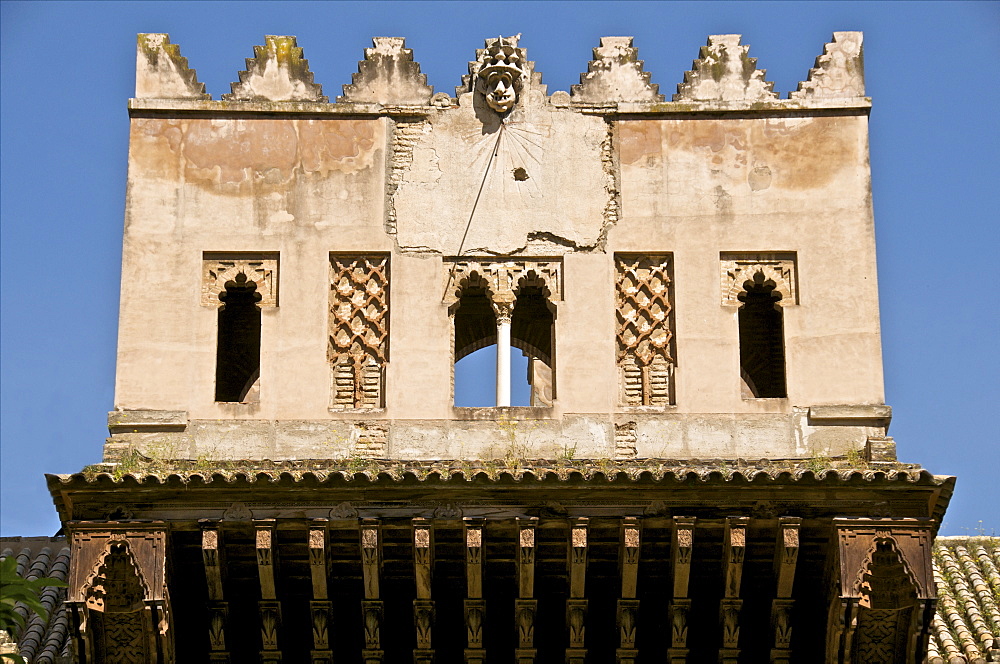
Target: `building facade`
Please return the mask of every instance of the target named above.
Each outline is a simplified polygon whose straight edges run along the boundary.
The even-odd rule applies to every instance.
[[[48,481],[72,545],[68,602],[78,661],[547,662],[921,662],[927,651],[936,603],[930,548],[955,481],[896,460],[884,398],[861,33],[839,32],[797,89],[781,100],[737,35],[712,35],[669,102],[649,80],[630,37],[604,37],[578,86],[550,93],[517,36],[486,39],[454,94],[433,92],[401,38],[377,38],[336,101],[324,96],[293,37],[268,36],[223,99],[213,101],[165,34],[139,34],[131,119],[115,404],[103,463]],[[496,347],[496,406],[456,407],[454,363],[490,345]],[[530,406],[511,406],[510,348],[528,356]]]

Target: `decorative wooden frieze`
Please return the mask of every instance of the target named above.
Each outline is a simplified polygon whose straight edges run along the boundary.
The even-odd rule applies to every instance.
[[[588,518],[582,517],[570,521],[570,537],[568,555],[569,560],[570,596],[567,602],[567,623],[569,635],[569,646],[566,652],[566,664],[583,664],[587,655],[585,644],[585,626],[588,604],[586,597],[586,576],[588,545]]]
[[[379,581],[382,557],[379,524],[377,519],[363,519],[360,526],[360,548],[365,598],[362,602],[362,619],[364,634],[364,647],[362,654],[364,664],[381,664],[383,655],[381,644],[381,626],[384,614],[383,603],[380,599]]]
[[[669,255],[644,255],[616,254],[617,359],[621,384],[621,404],[631,406],[664,405],[672,402],[671,378],[674,362],[672,348],[672,310],[670,288],[671,259]]]
[[[736,664],[740,654],[739,645],[741,600],[740,595],[749,517],[731,517],[726,519],[723,553],[724,575],[724,595],[720,602],[720,621],[722,629],[721,647],[719,657],[721,664]]]
[[[756,279],[773,282],[775,291],[781,294],[781,306],[798,305],[799,299],[798,292],[795,254],[790,252],[766,253],[739,253],[723,252],[720,256],[722,295],[722,306],[741,306],[739,296],[746,291],[746,285],[748,281],[752,283]]]
[[[330,634],[332,619],[332,603],[328,600],[327,573],[327,531],[325,518],[314,521],[308,532],[308,544],[310,571],[312,581],[313,599],[310,603],[310,615],[312,628],[313,648],[311,654],[312,664],[327,664],[332,662]]]
[[[164,524],[105,524],[96,529],[72,525],[69,534],[72,545],[66,604],[71,620],[76,651],[81,659],[87,661],[127,662],[136,661],[158,664],[173,661],[172,642],[172,623],[165,579],[167,560],[167,536]]]
[[[674,525],[671,546],[671,567],[673,596],[670,603],[669,615],[670,631],[670,646],[667,651],[671,664],[686,662],[688,653],[687,644],[691,603],[688,595],[690,572],[693,555],[694,529],[696,519],[692,517],[673,517]]]
[[[633,517],[626,517],[622,524],[622,535],[620,555],[622,583],[621,598],[618,602],[617,613],[620,641],[620,646],[617,651],[617,661],[621,664],[633,664],[638,656],[636,645],[636,635],[638,620],[639,601],[637,598],[638,566],[640,555],[640,525],[638,519]]]
[[[256,286],[255,292],[261,299],[256,303],[258,307],[278,307],[278,255],[274,253],[250,254],[205,253],[202,262],[202,281],[201,304],[205,306],[219,307],[222,302],[219,295],[227,289],[227,284],[240,285],[251,283]]]
[[[776,595],[772,603],[771,620],[774,644],[771,654],[771,661],[776,664],[788,662],[791,655],[792,615],[795,600],[791,600],[795,571],[800,545],[800,535],[801,519],[794,517],[780,517],[775,552]]]
[[[388,255],[337,255],[330,256],[331,268],[329,335],[328,358],[333,368],[332,409],[381,408],[384,404],[384,384],[385,368],[388,361],[389,317],[389,274]]]
[[[263,662],[280,661],[281,655],[278,644],[278,633],[281,622],[281,607],[276,598],[275,571],[275,520],[269,519],[255,522],[255,548],[261,595],[261,599],[258,603],[262,645],[261,658]]]
[[[517,647],[515,651],[515,661],[519,664],[533,664],[536,653],[534,646],[534,624],[538,601],[533,599],[534,587],[534,574],[536,547],[535,539],[538,517],[527,518],[518,518],[518,546],[517,567],[519,595],[514,608],[514,620],[517,637]]]
[[[464,610],[467,639],[467,647],[465,651],[465,661],[469,664],[482,664],[485,660],[486,652],[484,648],[483,633],[485,618],[485,602],[482,598],[482,579],[484,519],[475,517],[464,517],[465,535],[467,597],[464,602]]]
[[[831,628],[827,635],[827,652],[854,652],[853,664],[873,664],[880,661],[912,662],[913,644],[927,641],[936,600],[931,560],[934,523],[932,519],[864,519],[834,518],[837,537],[834,570],[834,586],[840,590],[830,606]]]

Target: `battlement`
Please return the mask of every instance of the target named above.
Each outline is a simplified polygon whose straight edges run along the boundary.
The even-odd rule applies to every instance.
[[[632,37],[602,37],[577,85],[549,93],[539,72],[515,37],[486,40],[486,48],[478,50],[454,96],[433,90],[402,37],[376,37],[349,84],[342,85],[344,93],[331,102],[314,79],[302,50],[291,36],[266,36],[264,45],[254,47],[255,58],[247,58],[247,68],[220,101],[214,102],[167,34],[138,35],[136,94],[129,107],[136,110],[163,110],[261,112],[380,114],[387,110],[416,112],[459,108],[462,97],[474,94],[478,78],[472,73],[482,68],[492,46],[507,50],[523,70],[512,84],[545,104],[585,112],[649,114],[759,110],[770,111],[870,107],[864,92],[862,32],[836,32],[802,82],[782,100],[741,41],[740,35],[711,35],[669,102],[650,81],[651,73],[644,70]],[[504,59],[501,67],[514,67]]]

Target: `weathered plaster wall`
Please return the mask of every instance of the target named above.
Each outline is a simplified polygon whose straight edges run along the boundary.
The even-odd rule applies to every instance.
[[[676,102],[663,102],[627,38],[604,39],[579,87],[549,95],[529,61],[518,103],[504,119],[488,107],[471,74],[456,98],[431,91],[402,40],[378,39],[339,103],[328,104],[292,37],[269,37],[225,102],[204,101],[200,85],[166,35],[139,37],[137,98],[132,110],[116,393],[107,457],[131,447],[151,456],[226,458],[322,458],[352,456],[411,458],[567,457],[780,458],[844,454],[884,435],[889,417],[883,394],[867,136],[867,100],[859,95],[860,35],[842,33],[822,68],[811,71],[806,98],[777,101],[759,70],[728,67],[743,79],[708,85],[713,68],[699,60]],[[453,332],[449,309],[449,265],[468,257],[547,261],[562,270],[554,322],[555,402],[549,409],[459,409],[453,407]],[[332,369],[328,356],[330,253],[389,255],[389,344],[384,408],[331,410]],[[623,407],[616,352],[615,252],[669,255],[672,274],[673,404]],[[262,307],[260,400],[242,404],[214,402],[217,306],[202,301],[204,254],[249,258],[265,254],[277,263],[276,300]],[[788,398],[747,399],[741,388],[737,315],[722,261],[735,257],[779,258],[790,277],[782,303]],[[703,49],[703,56],[749,60],[737,36],[721,36]],[[734,99],[732,91],[752,89],[767,99]],[[705,88],[730,90],[723,99],[702,99]]]

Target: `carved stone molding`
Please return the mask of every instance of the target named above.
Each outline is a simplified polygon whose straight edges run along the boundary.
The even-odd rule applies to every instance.
[[[226,288],[227,283],[237,283],[237,277],[241,274],[245,276],[247,281],[256,284],[256,292],[261,298],[257,303],[257,307],[274,307],[278,305],[278,258],[276,254],[205,254],[202,263],[203,279],[201,305],[217,307],[222,303],[219,296]]]
[[[382,255],[359,256],[353,255],[331,255],[331,277],[328,357],[333,367],[332,409],[379,408],[384,402],[383,387],[385,366],[388,361],[389,307],[389,275],[388,256]]]
[[[722,294],[722,306],[740,306],[739,295],[745,292],[744,284],[748,281],[752,281],[759,272],[765,279],[774,282],[776,291],[783,295],[780,301],[782,306],[797,305],[799,301],[796,268],[796,258],[794,253],[724,253],[720,254]]]

